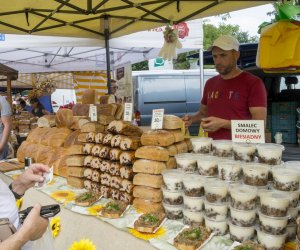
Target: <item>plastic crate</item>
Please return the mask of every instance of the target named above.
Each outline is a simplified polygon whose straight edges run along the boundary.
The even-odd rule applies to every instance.
[[[296,115],[282,114],[280,115],[273,115],[272,118],[272,129],[278,130],[282,129],[289,130],[295,130],[296,128],[297,123],[297,119]]]
[[[299,102],[276,102],[272,103],[272,115],[290,114],[296,114],[297,112],[297,110],[296,110],[299,106]]]
[[[274,130],[273,128],[272,133],[272,141],[275,142],[274,135],[275,137],[276,132],[281,132],[282,134],[283,143],[287,143],[296,144],[297,142],[297,131],[295,130]]]

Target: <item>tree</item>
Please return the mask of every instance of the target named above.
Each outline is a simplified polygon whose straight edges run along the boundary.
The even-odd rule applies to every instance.
[[[138,63],[132,64],[132,71],[138,71],[145,70],[149,70],[148,61],[143,61]]]

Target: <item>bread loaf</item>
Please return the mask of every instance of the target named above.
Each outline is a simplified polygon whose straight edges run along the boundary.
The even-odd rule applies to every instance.
[[[145,146],[138,148],[135,153],[135,157],[145,159],[157,161],[168,161],[169,159],[169,154],[168,150],[162,147],[156,146]]]
[[[125,179],[132,180],[134,176],[134,174],[133,170],[131,166],[122,166],[120,169],[120,174],[121,178]]]
[[[84,180],[84,188],[87,190],[91,190],[91,181],[89,180]]]
[[[100,172],[97,170],[92,170],[92,180],[93,182],[97,182],[100,183]]]
[[[70,129],[75,130],[80,130],[82,126],[86,123],[90,122],[88,118],[89,117],[83,116],[73,116],[72,120],[72,124],[70,128]]]
[[[121,149],[125,151],[130,150],[135,150],[139,147],[141,146],[141,141],[140,137],[122,137],[119,145]]]
[[[168,161],[167,163],[166,161],[166,165],[167,169],[173,169],[177,167],[176,161],[175,157],[170,157]]]
[[[111,146],[111,141],[113,137],[113,134],[109,133],[104,136],[102,144],[107,146]]]
[[[85,133],[92,132],[96,132],[96,133],[100,132],[104,132],[104,126],[96,122],[91,122],[84,124],[81,128],[81,132],[87,132]]]
[[[122,201],[129,204],[132,203],[133,200],[133,196],[130,194],[126,192],[120,192],[120,201]]]
[[[143,133],[143,135],[141,137],[141,141],[142,145],[147,146],[168,146],[174,144],[175,140],[175,138],[173,134],[165,130],[150,130],[150,131]]]
[[[95,144],[92,149],[91,154],[96,157],[99,157],[100,153],[101,150],[103,146],[98,144]]]
[[[46,127],[50,128],[51,127],[55,127],[56,125],[56,116],[54,115],[45,115],[41,117],[40,117],[37,122],[39,128],[40,127]],[[29,123],[30,125],[30,121],[28,121]],[[20,122],[22,121],[20,121],[19,124],[21,124]]]
[[[170,133],[172,133],[175,139],[175,142],[179,142],[184,141],[185,135],[181,129],[176,129],[174,130],[165,130],[168,131]]]
[[[120,163],[116,162],[111,162],[108,171],[112,176],[120,176],[120,171],[121,167]],[[123,178],[122,175],[121,177]]]
[[[83,146],[83,153],[87,155],[90,155],[92,152],[92,148],[96,145],[92,143],[85,143]]]
[[[68,155],[72,155],[79,154],[79,155],[83,154],[83,145],[73,145],[68,148],[67,149],[67,153]]]
[[[110,190],[111,194],[111,198],[114,200],[119,200],[120,198],[120,191],[117,189],[111,188],[111,192]]]
[[[103,140],[105,136],[105,134],[100,132],[101,133],[97,133],[95,136],[95,142],[99,144],[102,144]]]
[[[137,173],[141,173],[156,174],[161,174],[167,167],[165,162],[154,161],[150,160],[143,159],[139,159],[137,160],[136,160],[133,166],[133,171]]]
[[[98,122],[103,125],[107,125],[114,120],[115,120],[115,117],[110,115],[111,116],[104,115],[100,115],[98,118]]]
[[[100,169],[101,165],[101,161],[102,162],[100,158],[96,157],[93,157],[91,163],[91,168],[96,169]]]
[[[79,140],[78,142],[78,137],[80,133],[80,131],[78,130],[71,132],[65,140],[64,145],[64,147],[69,147],[75,144],[80,144]]]
[[[124,110],[124,104],[119,103],[115,104],[117,105],[117,110],[115,116],[115,117],[117,120],[121,120],[123,118]]]
[[[120,187],[120,191],[123,191],[128,193],[132,193],[134,185],[133,184],[131,181],[124,179],[123,180],[121,179]]]
[[[90,168],[84,168],[84,173],[83,173],[85,178],[89,180],[92,180],[92,176],[93,170]]]
[[[107,94],[105,95],[100,96],[99,100],[100,102],[100,104],[114,104],[115,102],[115,97],[116,96]]]
[[[87,137],[88,133],[82,133],[80,132],[77,139],[79,141],[77,142],[84,143],[88,142],[87,139]]]
[[[135,151],[123,151],[120,156],[120,163],[121,165],[126,166],[133,165],[133,164],[135,160]]]
[[[45,137],[46,134],[50,132],[50,129],[48,128],[36,128],[30,132],[26,140],[28,142],[36,143],[40,144],[41,140],[41,138]]]
[[[100,169],[102,172],[106,172],[109,173],[109,169],[110,169],[111,162],[106,160],[102,160],[101,162],[100,160]]]
[[[163,129],[181,129],[183,127],[183,123],[182,119],[174,115],[164,115],[163,120]]]
[[[100,151],[99,156],[100,158],[105,159],[109,159],[110,155],[109,156],[110,151],[110,147],[106,146],[103,146]]]
[[[142,131],[139,127],[135,126],[129,122],[120,120],[118,121],[114,120],[116,121],[112,121],[108,126],[108,131],[114,134],[120,134],[130,136],[140,136],[142,135]]]
[[[135,175],[133,179],[133,184],[136,185],[151,187],[156,188],[161,188],[161,187],[163,183],[163,179],[161,175],[157,175],[147,174],[139,173]]]
[[[57,168],[58,174],[56,175],[66,178],[68,178],[67,169],[69,168],[65,166],[59,166],[59,164]],[[53,163],[53,165],[55,169],[55,165]]]
[[[110,160],[113,161],[118,161],[120,160],[120,156],[122,152],[120,149],[116,148],[112,148],[110,151]]]
[[[102,173],[101,176],[101,184],[103,185],[110,186],[111,184],[111,175],[110,175],[107,173]]]
[[[67,179],[67,183],[68,185],[76,188],[80,188],[80,189],[84,188],[84,179],[82,178],[73,177],[69,176]]]
[[[55,149],[52,147],[40,145],[38,145],[38,148],[36,158],[36,162],[41,163],[46,165],[50,165],[52,156],[54,152]]]
[[[66,162],[66,163],[68,167],[71,166],[75,166],[73,167],[77,166],[80,167],[84,166],[84,161],[85,157],[80,155],[70,155],[72,156],[68,156]]]
[[[163,212],[163,207],[161,203],[159,202],[151,202],[151,201],[138,198],[134,198],[133,202],[133,206],[138,210],[144,213],[161,212]]]
[[[189,152],[192,151],[193,151],[193,146],[190,139],[188,138],[187,137],[184,141],[187,145],[187,147]]]
[[[95,137],[96,133],[94,132],[91,132],[87,133],[86,137],[86,141],[90,143],[96,142],[95,141]]]
[[[64,127],[71,128],[73,120],[73,114],[72,110],[68,109],[59,109],[56,113],[56,127],[61,128],[59,127]]]
[[[118,176],[111,176],[111,179],[110,186],[113,188],[119,189],[121,186],[122,178]]]
[[[103,196],[105,198],[109,198],[110,196],[110,188],[106,186],[102,186],[101,184],[100,190],[101,196]]]
[[[121,135],[114,135],[111,141],[111,146],[114,147],[119,147],[122,140],[125,136]]]
[[[169,156],[176,156],[174,155],[178,154],[177,147],[174,145],[176,144],[172,145],[171,145],[165,148],[168,150],[169,154]]]
[[[25,157],[30,157],[36,160],[36,153],[38,149],[38,144],[32,143],[27,141],[23,141],[17,151],[17,158],[19,162],[24,162]]]
[[[161,190],[159,189],[149,187],[141,186],[135,186],[133,189],[133,195],[135,198],[139,198],[151,201],[152,202],[161,202],[163,197],[162,194]]]
[[[101,187],[100,183],[96,182],[91,182],[91,186],[92,192],[96,193],[100,193]]]
[[[85,156],[84,161],[84,166],[87,167],[91,167],[92,159],[93,161],[93,156]]]
[[[86,170],[82,167],[68,167],[67,174],[68,172],[68,176],[79,177],[84,177],[84,170]]]

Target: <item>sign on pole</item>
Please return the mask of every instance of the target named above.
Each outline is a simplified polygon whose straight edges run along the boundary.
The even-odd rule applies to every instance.
[[[232,120],[231,123],[232,141],[235,142],[258,143],[265,143],[264,122],[263,120]]]

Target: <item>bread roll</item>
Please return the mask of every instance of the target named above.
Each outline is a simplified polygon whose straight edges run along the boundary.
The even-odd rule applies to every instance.
[[[133,198],[132,194],[130,194],[126,192],[120,192],[120,201],[122,201],[129,204],[132,203],[133,199]]]
[[[64,109],[60,108],[56,113],[56,127],[61,128],[59,127],[64,127],[71,128],[73,120],[73,114],[72,110],[68,109]]]
[[[87,155],[90,155],[92,152],[92,148],[96,145],[93,143],[85,143],[83,146],[83,153]]]
[[[107,173],[102,173],[101,176],[101,184],[103,185],[110,186],[111,184],[111,175],[110,175]]]
[[[104,136],[102,144],[107,146],[111,146],[111,141],[113,137],[113,134],[109,133]]]
[[[71,155],[70,157],[69,155],[66,161],[67,166],[70,167],[68,166],[72,166],[76,167],[74,166],[80,167],[84,166],[84,161],[85,157],[84,156],[76,155]]]
[[[83,174],[86,179],[91,180],[92,180],[92,176],[93,170],[90,168],[84,168],[84,173]]]
[[[96,132],[96,133],[100,132],[104,132],[104,126],[96,122],[91,122],[84,124],[81,128],[81,132],[85,133],[86,131],[86,133],[91,132]]]
[[[111,191],[109,187],[101,185],[100,190],[101,196],[103,196],[105,198],[109,198],[110,196],[110,191]]]
[[[97,182],[100,183],[100,172],[97,170],[92,170],[92,180],[93,182]]]
[[[96,134],[95,137],[95,142],[99,144],[102,144],[103,140],[105,136],[105,134],[100,132]]]
[[[138,210],[144,213],[161,212],[163,212],[163,207],[161,203],[159,202],[151,202],[151,201],[138,198],[134,198],[133,202],[133,206]]]
[[[139,159],[135,161],[133,167],[133,171],[137,173],[141,173],[156,174],[161,174],[165,169],[166,171],[167,167],[166,162],[162,162],[149,160],[143,159]]]
[[[193,151],[193,147],[190,139],[188,138],[187,137],[184,141],[187,145],[189,153],[191,151]]]
[[[164,115],[163,122],[163,129],[181,129],[183,127],[183,123],[182,119],[174,115]]]
[[[97,157],[93,157],[91,163],[91,168],[96,169],[100,169],[101,165],[101,159]]]
[[[178,154],[185,153],[189,152],[188,151],[188,147],[185,141],[180,141],[182,142],[179,142],[175,144],[174,145],[176,146]]]
[[[91,185],[91,181],[89,180],[84,180],[84,188],[87,190],[91,190],[92,189]]]
[[[81,100],[82,104],[95,104],[96,102],[96,91],[93,89],[87,89],[83,91]]]
[[[143,133],[143,135],[141,137],[141,141],[142,145],[147,146],[166,146],[164,147],[171,145],[175,143],[175,138],[173,134],[165,130],[150,130],[150,131]]]
[[[113,161],[118,161],[120,160],[120,156],[122,152],[123,151],[117,148],[112,148],[110,151],[110,160]]]
[[[134,186],[132,182],[128,180],[124,179],[121,179],[120,187],[120,191],[123,191],[131,194],[133,190]]]
[[[118,176],[111,176],[111,179],[110,186],[113,188],[119,189],[121,186],[122,178]]]
[[[81,133],[81,131],[78,135],[78,139],[77,137],[78,142],[83,143],[89,142],[87,140],[87,137],[88,133]]]
[[[86,123],[90,122],[89,118],[85,116],[73,116],[72,120],[72,124],[70,128],[70,129],[75,130],[80,130],[82,126]]]
[[[99,157],[100,153],[101,150],[103,146],[98,144],[95,144],[92,149],[91,152],[92,155],[96,157]]]
[[[133,179],[133,184],[136,185],[151,187],[156,188],[161,188],[161,187],[163,183],[163,179],[161,175],[157,175],[147,174],[139,173],[135,175]]]
[[[135,160],[135,151],[123,151],[120,155],[120,164],[124,166],[128,166],[133,165],[133,164]]]
[[[151,201],[152,202],[161,202],[163,197],[162,194],[161,190],[159,189],[149,187],[141,186],[135,186],[133,189],[133,195],[135,198],[139,198]]]
[[[82,164],[86,167],[91,167],[91,164],[94,157],[92,156],[85,156],[84,160],[84,164]]]
[[[95,141],[95,137],[96,133],[94,132],[91,132],[87,133],[86,137],[86,141],[90,143],[94,143]]]
[[[101,187],[100,183],[96,182],[91,182],[91,188],[92,192],[96,193],[100,193]]]
[[[68,185],[76,188],[80,188],[80,189],[84,188],[84,180],[83,178],[73,177],[69,176],[67,179],[67,183]]]
[[[121,120],[123,118],[124,110],[124,104],[117,103],[116,106],[117,104],[117,110],[115,114],[115,118],[118,120]]]
[[[54,115],[45,115],[41,117],[40,117],[37,122],[39,128],[40,127],[46,127],[50,128],[51,127],[55,127],[56,125],[56,116]],[[19,121],[19,124],[21,124],[21,121]],[[30,125],[30,121],[28,121],[29,123]]]
[[[115,117],[110,115],[109,116],[105,115],[100,115],[98,118],[98,122],[103,125],[107,125],[114,120],[115,120]]]
[[[175,157],[170,157],[168,161],[167,163],[166,161],[166,165],[167,169],[173,169],[177,167],[176,161]]]
[[[175,142],[179,142],[184,141],[185,135],[181,129],[177,129],[173,130],[165,130],[173,134],[174,138],[175,138]]]
[[[105,159],[109,159],[110,155],[109,156],[110,151],[110,147],[106,146],[103,146],[100,151],[99,156],[100,158]]]
[[[73,145],[68,148],[67,149],[67,153],[68,155],[72,155],[79,154],[79,155],[83,154],[83,145]]]
[[[99,100],[100,104],[110,104],[115,103],[115,97],[116,96],[107,94],[105,95],[100,96]]]
[[[142,135],[142,131],[139,127],[135,126],[129,122],[120,120],[118,121],[114,120],[116,121],[112,121],[108,126],[108,131],[114,134],[120,134],[130,136],[140,136]]]
[[[168,150],[162,147],[156,146],[145,146],[138,148],[135,153],[135,157],[145,159],[157,161],[168,161],[169,159],[169,154]]]
[[[165,148],[168,150],[169,153],[169,156],[176,156],[174,155],[178,154],[177,147],[175,145],[171,145]]]
[[[119,147],[122,140],[125,136],[121,135],[114,135],[111,141],[111,146],[114,147]]]
[[[131,166],[122,166],[120,169],[120,174],[121,178],[125,179],[132,180],[134,176],[134,174],[133,170]]]
[[[109,173],[109,169],[110,169],[111,162],[106,160],[102,160],[100,163],[100,169],[102,172],[106,172]]]
[[[64,145],[64,147],[69,147],[75,144],[80,144],[79,140],[78,142],[78,137],[80,133],[80,131],[78,130],[71,132],[65,140]]]
[[[120,176],[120,173],[121,167],[120,163],[116,162],[111,162],[108,171],[112,176]],[[123,178],[122,175],[121,177]]]
[[[67,174],[68,172],[68,176],[79,177],[85,177],[84,174],[84,172],[85,168],[81,167],[68,167]]]
[[[141,141],[140,137],[122,137],[119,145],[121,149],[125,151],[130,150],[135,150],[139,147],[141,146]]]

